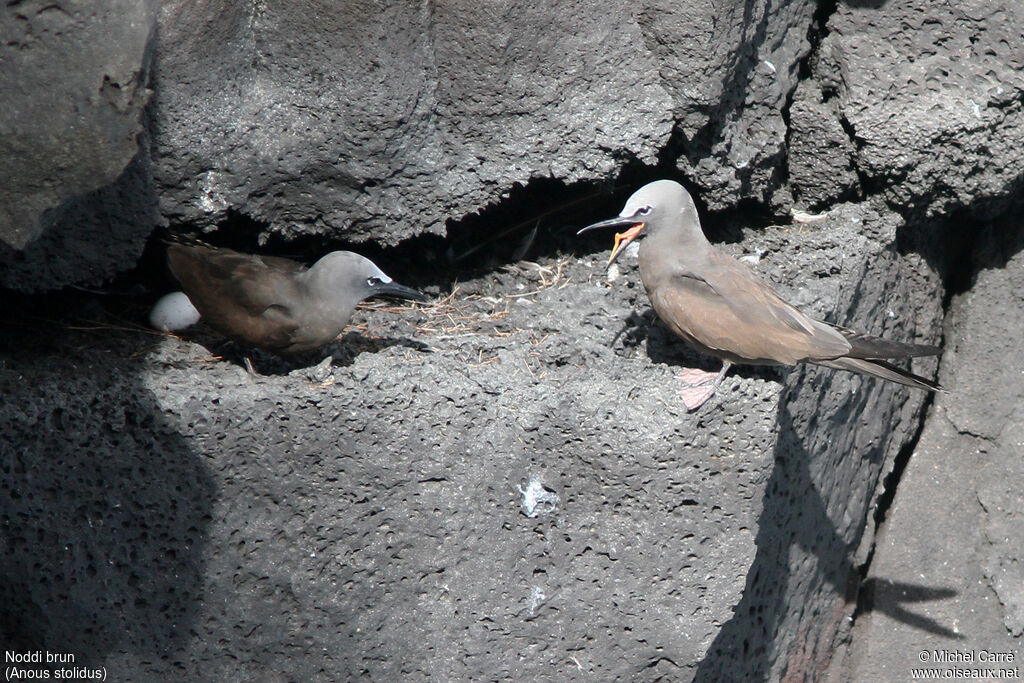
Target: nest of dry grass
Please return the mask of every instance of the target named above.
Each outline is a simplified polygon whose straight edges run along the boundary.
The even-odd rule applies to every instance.
[[[469,334],[488,334],[492,336],[509,336],[514,332],[496,329],[494,324],[508,318],[513,300],[537,295],[549,289],[566,287],[571,281],[563,272],[572,257],[566,257],[548,266],[526,261],[504,267],[503,271],[519,273],[536,273],[535,287],[529,291],[489,296],[474,294],[459,296],[461,286],[456,284],[450,293],[434,302],[426,303],[364,302],[358,307],[363,310],[400,314],[417,334],[438,339],[452,338]],[[370,334],[385,325],[374,325],[364,322],[349,327],[364,334]]]

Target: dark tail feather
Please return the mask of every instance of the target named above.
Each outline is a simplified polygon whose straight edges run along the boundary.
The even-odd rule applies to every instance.
[[[914,374],[909,371],[881,360],[845,357],[835,358],[837,359],[813,361],[819,365],[861,373],[912,387],[933,391],[945,391],[937,382]]]
[[[892,341],[859,333],[849,329],[833,325],[851,345],[851,351],[846,355],[853,358],[870,359],[901,358],[934,355],[939,355],[943,349],[936,346],[915,344]]]

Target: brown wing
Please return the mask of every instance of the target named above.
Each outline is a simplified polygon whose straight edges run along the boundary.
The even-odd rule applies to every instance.
[[[836,330],[807,316],[784,300],[772,287],[757,277],[745,266],[727,256],[716,254],[696,273],[678,267],[668,279],[649,293],[656,312],[675,332],[703,350],[731,361],[793,364],[802,360],[843,356],[851,346]]]
[[[280,349],[290,344],[292,335],[299,325],[291,313],[290,302],[296,300],[297,288],[292,277],[306,268],[291,260],[242,254],[229,249],[173,244],[168,247],[168,262],[171,270],[205,321],[226,335],[263,348]]]

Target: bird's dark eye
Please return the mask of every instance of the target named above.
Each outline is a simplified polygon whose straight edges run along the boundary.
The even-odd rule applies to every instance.
[[[367,285],[372,288],[380,285],[384,282],[378,277],[369,277],[366,281]]]
[[[637,211],[635,215],[645,216],[649,214],[652,210],[650,206],[646,206],[641,208]]]

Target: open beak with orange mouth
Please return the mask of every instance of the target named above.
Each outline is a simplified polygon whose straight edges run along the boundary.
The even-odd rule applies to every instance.
[[[598,228],[620,227],[629,226],[625,231],[616,233],[613,249],[607,263],[609,265],[618,257],[628,244],[634,240],[645,227],[646,223],[640,219],[640,211],[635,214],[627,216],[620,216],[589,225],[578,231],[577,235]]]

